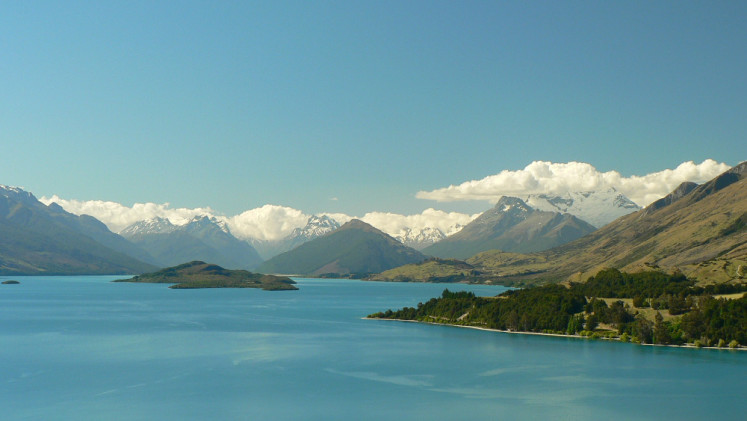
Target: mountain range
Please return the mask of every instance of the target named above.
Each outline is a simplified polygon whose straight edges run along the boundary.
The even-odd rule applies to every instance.
[[[495,249],[514,252],[530,252],[548,249],[577,239],[595,230],[593,226],[568,213],[551,212],[534,209],[518,198],[503,196],[493,208],[485,212],[458,232],[422,250],[424,254],[444,258],[466,259],[480,252]]]
[[[221,266],[238,269],[252,269],[263,261],[257,252],[249,243],[240,240],[233,236],[225,223],[213,217],[201,216],[194,218],[184,225],[174,225],[169,220],[162,218],[155,218],[133,224],[121,231],[120,235],[145,250],[154,257],[160,266],[173,266],[186,262],[197,260],[207,261]]]
[[[403,266],[380,274],[377,280],[425,280],[450,276],[474,277],[480,281],[511,282],[556,282],[564,280],[582,281],[604,268],[611,267],[630,272],[655,269],[670,272],[679,271],[703,283],[716,283],[744,279],[747,273],[747,162],[743,162],[715,178],[701,185],[684,183],[667,196],[638,211],[619,218],[611,223],[577,240],[546,251],[526,254],[504,252],[493,250],[480,253],[467,259],[463,268],[458,268],[451,262],[428,261],[418,265]]]
[[[286,237],[271,241],[236,237],[232,233],[225,217],[197,216],[181,226],[159,217],[130,224],[118,234],[113,233],[102,223],[91,216],[71,214],[55,203],[44,204],[22,189],[2,186],[1,224],[5,234],[0,240],[0,270],[9,273],[136,273],[156,267],[172,266],[195,260],[208,261],[225,267],[311,275],[330,273],[344,274],[380,272],[402,264],[422,261],[428,256],[464,259],[484,252],[483,256],[501,256],[498,261],[510,260],[508,252],[530,253],[547,249],[578,239],[594,231],[594,227],[573,214],[586,214],[599,225],[616,215],[635,211],[637,206],[613,189],[601,192],[569,193],[564,196],[533,195],[525,199],[504,197],[493,207],[466,225],[449,227],[450,235],[432,226],[400,227],[395,237],[359,220],[353,220],[342,226],[330,216],[316,215],[309,217],[305,226],[296,228]],[[700,188],[686,182],[671,195],[634,214],[647,215],[672,205]],[[269,260],[262,265],[263,257]]]

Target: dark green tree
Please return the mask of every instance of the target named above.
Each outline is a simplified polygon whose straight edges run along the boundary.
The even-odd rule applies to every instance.
[[[636,319],[634,326],[634,335],[638,337],[641,343],[652,343],[653,339],[653,330],[651,322],[647,320],[643,317],[639,315]]]
[[[568,326],[567,330],[567,334],[572,335],[583,330],[584,322],[584,318],[583,314],[578,314],[569,318]]]
[[[591,314],[591,315],[587,317],[586,322],[586,327],[585,325],[586,330],[591,331],[595,330],[597,328],[598,324],[598,318],[595,314]]]
[[[663,317],[658,310],[655,316],[654,329],[654,339],[655,343],[660,344],[671,344],[671,337],[668,328],[664,322]]]

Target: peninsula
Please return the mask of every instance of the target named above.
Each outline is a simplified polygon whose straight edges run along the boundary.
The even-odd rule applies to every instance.
[[[738,348],[747,346],[747,332],[744,328],[747,324],[747,284],[740,283],[700,286],[680,273],[672,275],[654,271],[627,273],[614,269],[605,269],[589,279],[586,283],[554,284],[507,291],[495,297],[476,297],[473,293],[444,291],[440,298],[434,298],[413,308],[407,307],[397,311],[389,310],[367,316],[368,318],[413,321],[523,333],[579,336],[611,339],[642,344],[707,346]]]
[[[287,277],[254,273],[244,270],[229,270],[217,265],[198,261],[194,261],[163,269],[156,272],[134,276],[133,278],[116,280],[113,282],[156,283],[167,283],[174,284],[168,288],[177,289],[220,288],[259,288],[270,291],[287,290],[298,290],[294,281]]]

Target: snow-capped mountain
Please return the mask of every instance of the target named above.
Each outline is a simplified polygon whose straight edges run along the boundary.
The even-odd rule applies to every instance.
[[[431,227],[426,227],[424,228],[407,228],[397,235],[394,238],[406,245],[413,248],[420,250],[433,244],[447,237],[447,236],[444,232],[437,228]],[[453,232],[457,232],[463,226],[459,225],[460,227]]]
[[[180,229],[184,229],[190,231],[198,231],[210,227],[214,227],[228,234],[231,234],[226,222],[215,217],[206,216],[197,216],[193,218],[185,224],[178,225],[173,223],[167,218],[156,217],[134,223],[121,231],[120,234],[126,238],[131,238],[139,235],[158,234],[165,234],[173,232]]]
[[[216,218],[217,217],[204,215],[202,216],[195,216],[186,224],[187,230],[192,232],[201,230],[206,229],[212,229],[216,228],[222,231],[227,234],[232,234],[225,220]]]
[[[0,196],[10,199],[26,203],[33,202],[37,201],[36,197],[31,193],[26,191],[21,188],[13,186],[8,186],[0,184]]]
[[[181,225],[175,225],[167,219],[158,217],[135,223],[121,231],[121,235],[146,250],[158,260],[164,266],[170,266],[194,260],[200,260],[218,264],[225,267],[251,269],[263,261],[257,252],[248,242],[240,240],[232,235],[225,222],[217,218],[209,216],[198,216],[191,219],[188,223]]]
[[[330,217],[325,215],[318,216],[314,215],[309,218],[309,219],[306,225],[302,228],[295,228],[288,238],[288,240],[299,241],[299,244],[321,236],[338,229],[340,225],[337,221]]]
[[[304,227],[294,229],[291,234],[281,239],[275,240],[260,240],[256,239],[250,240],[251,243],[264,259],[268,259],[282,253],[290,250],[302,244],[337,230],[340,226],[339,222],[329,216],[323,215],[312,215],[308,220]]]
[[[438,257],[465,259],[483,251],[494,249],[523,253],[543,250],[572,241],[594,231],[594,227],[573,215],[537,210],[529,206],[519,198],[503,196],[493,208],[488,210],[475,219],[458,232],[424,249],[423,253]]]
[[[151,234],[167,234],[175,231],[178,227],[170,222],[167,218],[155,217],[153,218],[137,222],[123,229],[119,234],[126,238],[131,239],[139,236],[143,236]]]
[[[544,211],[566,213],[573,215],[599,228],[620,217],[641,209],[641,207],[613,188],[600,191],[572,192],[561,195],[547,195],[543,194],[524,196],[524,201],[533,208]]]

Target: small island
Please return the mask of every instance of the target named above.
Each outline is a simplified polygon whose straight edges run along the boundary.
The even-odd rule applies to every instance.
[[[134,276],[133,278],[116,280],[113,282],[154,283],[167,283],[174,284],[168,288],[177,289],[220,288],[260,288],[267,291],[298,290],[294,281],[287,277],[254,273],[244,270],[229,270],[217,265],[198,261],[193,261],[185,264],[163,269],[156,272]]]
[[[3,281],[2,284],[7,285],[16,284],[20,284],[20,282],[15,280],[5,280],[7,281]]]

